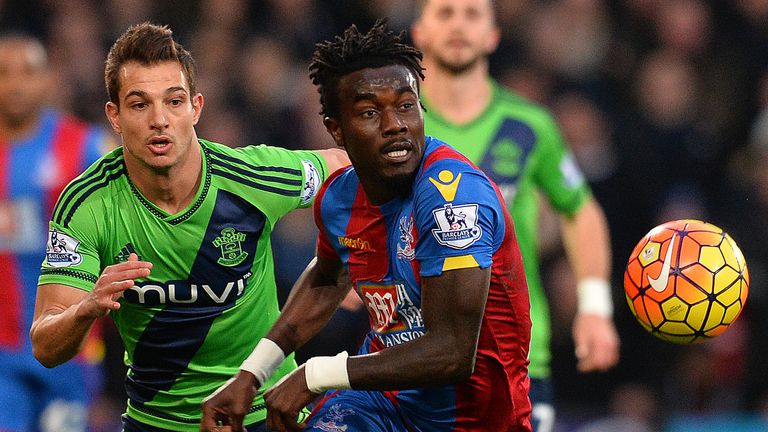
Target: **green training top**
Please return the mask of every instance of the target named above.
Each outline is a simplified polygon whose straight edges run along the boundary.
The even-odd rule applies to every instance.
[[[102,271],[110,265],[126,260],[131,251],[153,264],[151,275],[123,293],[120,309],[111,313],[126,349],[128,415],[143,423],[174,431],[199,431],[202,400],[239,371],[239,366],[274,323],[279,313],[270,236],[278,219],[293,209],[310,206],[315,194],[328,173],[324,159],[312,151],[294,151],[261,145],[235,149],[200,139],[203,156],[203,177],[194,201],[179,214],[168,214],[145,199],[127,177],[122,147],[108,153],[67,186],[55,207],[39,284],[63,284],[90,291]],[[262,396],[257,397],[245,425],[264,419],[267,414]],[[291,355],[263,386],[264,390],[297,366]]]
[[[544,194],[550,203],[559,213],[571,216],[590,198],[590,190],[561,136],[555,121],[543,107],[533,104],[503,89],[492,80],[492,100],[484,112],[470,123],[461,125],[452,124],[444,118],[422,96],[422,101],[427,110],[425,114],[425,130],[427,134],[443,140],[464,154],[484,171],[498,184],[512,215],[529,287],[532,325],[529,374],[533,378],[548,378],[550,374],[550,319],[548,306],[539,271],[538,246],[536,237],[538,226],[538,191]]]

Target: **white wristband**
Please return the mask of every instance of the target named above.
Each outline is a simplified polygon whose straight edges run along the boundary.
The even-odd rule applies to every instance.
[[[351,389],[347,368],[347,352],[344,351],[332,357],[326,356],[312,357],[305,363],[305,376],[308,389],[314,393],[322,393],[331,389]]]
[[[250,372],[257,378],[259,385],[263,385],[276,368],[284,361],[285,355],[281,348],[276,343],[271,340],[266,338],[262,338],[249,356],[241,364],[240,369]]]
[[[613,313],[613,305],[609,283],[604,279],[592,277],[580,280],[577,285],[578,309],[578,314],[593,314],[610,318]]]

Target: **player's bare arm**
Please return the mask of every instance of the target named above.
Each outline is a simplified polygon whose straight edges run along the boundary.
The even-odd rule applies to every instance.
[[[132,254],[128,261],[106,267],[90,292],[60,284],[51,284],[41,285],[38,289],[33,323],[30,332],[34,355],[45,367],[54,367],[71,359],[80,351],[95,320],[108,314],[112,311],[121,308],[118,300],[124,292],[135,284],[135,279],[148,277],[153,264],[143,261],[139,261],[136,255]]]
[[[338,148],[319,150],[316,152],[322,157],[323,157],[328,167],[328,172],[331,173],[335,171],[340,168],[350,165],[350,161],[345,150]]]
[[[425,323],[426,334],[416,340],[389,348],[374,354],[350,357],[345,362],[351,389],[368,390],[395,390],[459,382],[469,378],[473,370],[477,344],[490,278],[490,269],[470,268],[448,271],[439,276],[422,278],[422,312]],[[300,425],[295,422],[297,412],[318,394],[309,390],[307,363],[292,373],[264,395],[268,408],[267,426],[274,430],[299,430]]]
[[[619,359],[619,338],[612,319],[612,306],[610,288],[608,284],[611,252],[610,248],[607,224],[601,208],[595,200],[591,199],[571,219],[563,217],[563,237],[569,261],[574,269],[579,286],[579,307],[573,325],[573,335],[578,363],[577,367],[581,372],[604,371],[616,365]]]
[[[283,356],[293,352],[321,330],[327,323],[348,292],[348,286],[336,284],[342,263],[320,257],[311,261],[294,285],[284,308],[280,316],[266,337],[268,343],[280,351]],[[200,432],[213,431],[218,422],[230,425],[233,432],[242,431],[244,417],[250,408],[258,389],[263,383],[253,372],[247,370],[247,359],[239,373],[205,400],[202,407],[203,414]],[[296,410],[296,414],[314,396],[307,392],[309,399]]]

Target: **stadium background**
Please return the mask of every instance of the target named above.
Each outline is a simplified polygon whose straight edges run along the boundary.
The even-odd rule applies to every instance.
[[[705,0],[499,0],[502,46],[492,58],[492,73],[503,84],[552,109],[608,217],[613,242],[615,317],[622,341],[620,366],[605,374],[579,375],[575,370],[569,323],[575,309],[574,280],[565,263],[554,217],[547,211],[542,219],[541,249],[553,317],[554,376],[559,414],[557,431],[621,431],[632,425],[673,432],[708,430],[768,430],[768,298],[764,289],[768,272],[768,57],[768,0]],[[0,0],[0,28],[22,30],[42,38],[48,46],[58,85],[51,97],[55,104],[105,126],[103,64],[110,43],[131,24],[147,20],[168,25],[197,59],[206,107],[198,128],[199,136],[234,145],[262,142],[292,148],[323,148],[333,145],[320,122],[318,97],[306,74],[314,43],[328,38],[354,23],[366,30],[377,17],[389,16],[392,28],[407,28],[413,16],[413,0],[65,0]],[[621,289],[622,270],[632,247],[648,229],[665,220],[691,217],[709,221],[727,230],[743,248],[752,276],[751,293],[742,316],[723,336],[702,345],[683,347],[662,342],[645,333],[630,314]],[[312,254],[315,231],[309,211],[299,211],[284,219],[274,241],[280,286],[284,293]],[[93,431],[111,431],[124,402],[122,383],[123,368],[119,343],[108,327],[107,386],[92,414]],[[336,326],[360,324],[361,314],[349,312],[333,321]],[[329,341],[319,340],[303,353],[338,350]],[[336,331],[354,335],[355,329],[337,327]]]

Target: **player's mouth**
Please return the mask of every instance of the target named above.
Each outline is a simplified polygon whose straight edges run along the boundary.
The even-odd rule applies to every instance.
[[[169,137],[165,136],[154,136],[149,141],[149,147],[152,152],[156,154],[164,154],[171,147],[172,141]]]
[[[453,38],[455,39],[450,39],[447,43],[447,47],[454,49],[461,49],[469,46],[469,42],[466,40],[462,38]]]
[[[408,160],[413,150],[413,146],[410,141],[404,140],[406,141],[398,141],[390,144],[385,147],[382,152],[385,158],[389,161],[395,163],[399,163],[404,162]]]

